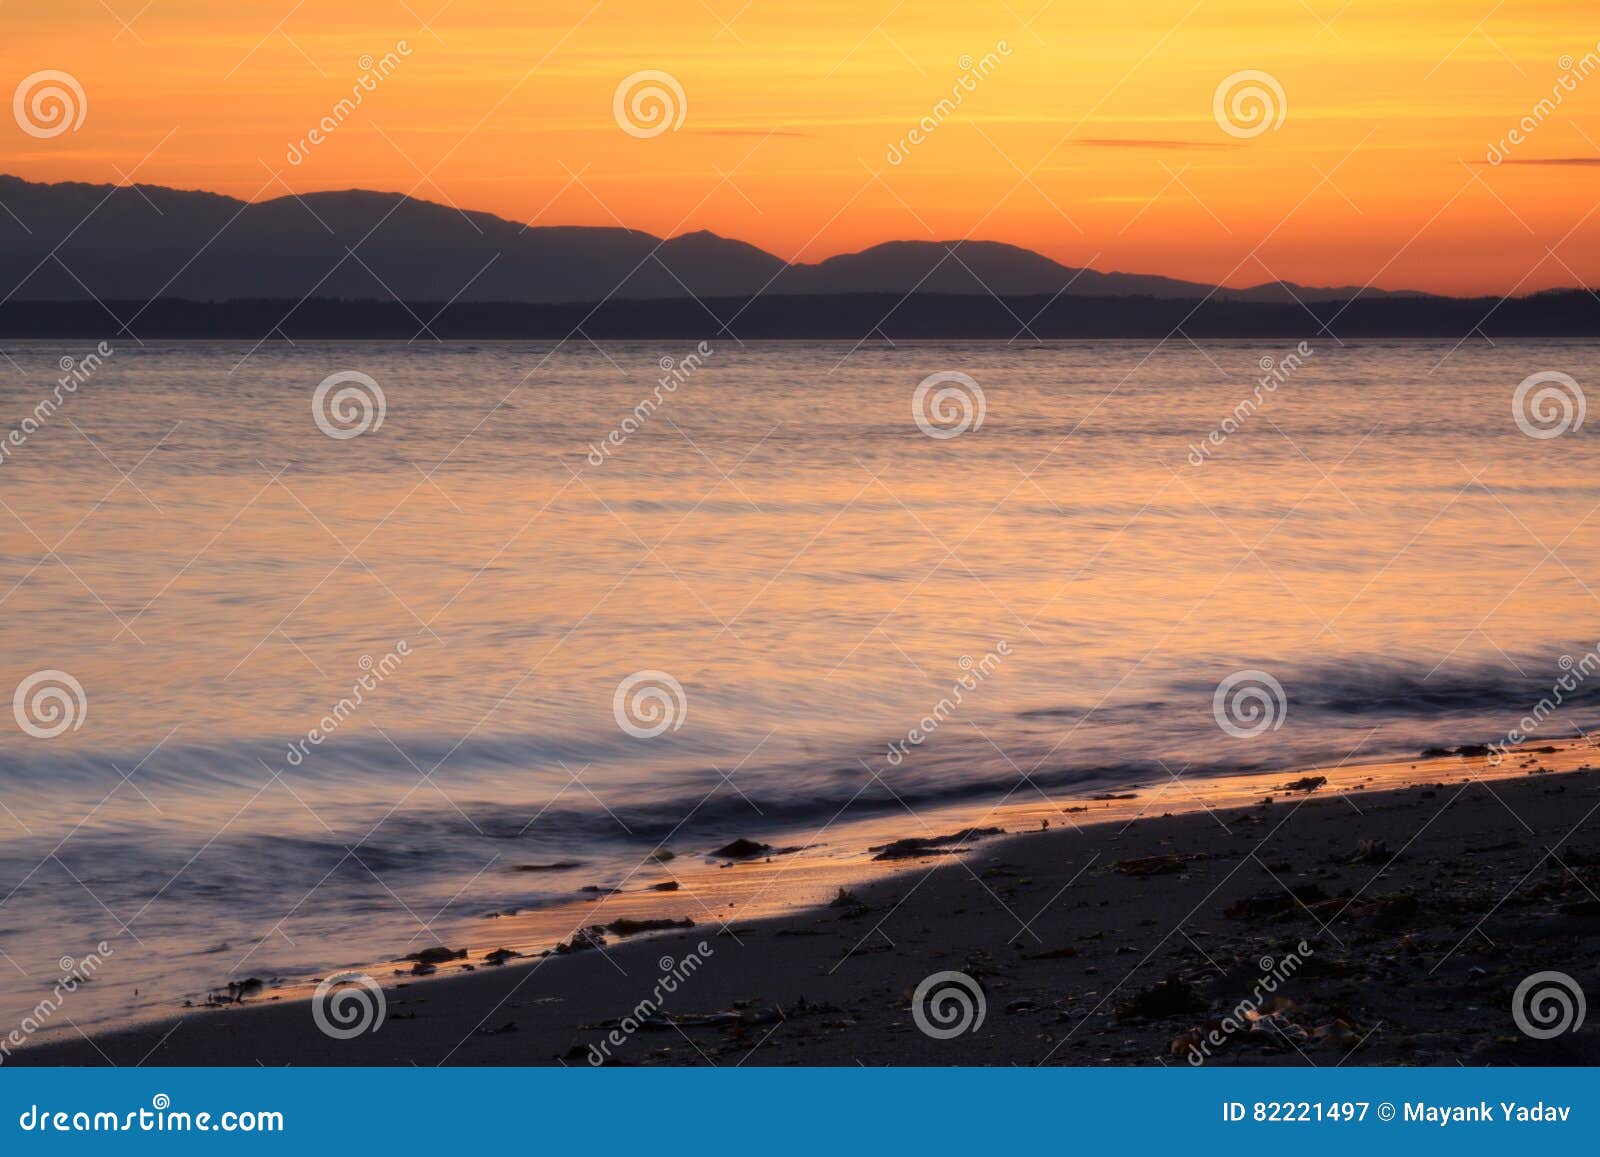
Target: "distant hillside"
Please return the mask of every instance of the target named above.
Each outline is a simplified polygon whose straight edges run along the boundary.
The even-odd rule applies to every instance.
[[[1189,338],[1256,338],[1333,343],[1320,324],[1327,321],[1340,341],[1368,338],[1437,338],[1453,344],[1476,330],[1492,341],[1522,337],[1600,337],[1600,298],[1586,291],[1561,291],[1502,301],[1418,296],[1293,303],[1139,297],[977,296],[891,293],[745,297],[554,304],[347,300],[117,301],[103,303],[121,318],[139,315],[135,329],[141,340],[184,338],[236,339],[253,344],[270,335],[295,341],[338,338],[410,339],[421,335],[417,317],[430,319],[429,331],[438,338],[561,340],[581,329],[589,338],[729,342],[723,320],[740,340],[789,339],[860,341],[939,339],[1018,340],[1019,348],[1035,338],[1164,339],[1180,327]],[[115,327],[100,303],[85,301],[14,301],[0,305],[0,338],[103,338]],[[1029,319],[1029,334],[1020,334],[1019,317]]]
[[[323,298],[530,304],[750,296],[927,293],[957,295],[1127,297],[1275,302],[1344,300],[1360,291],[1271,284],[1236,291],[1162,277],[1071,268],[1026,249],[995,242],[894,241],[813,264],[790,264],[754,246],[701,231],[664,240],[647,233],[619,228],[521,225],[501,218],[390,193],[359,191],[315,193],[250,203],[210,193],[141,185],[40,184],[0,175],[0,287],[9,301],[146,300],[165,297],[200,301]],[[1393,296],[1370,289],[1362,297]]]

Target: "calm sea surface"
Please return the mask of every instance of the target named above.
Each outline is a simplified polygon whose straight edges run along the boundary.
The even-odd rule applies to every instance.
[[[0,1028],[7,1031],[60,977],[58,961],[109,943],[117,956],[68,1010],[80,1026],[165,1011],[231,976],[304,976],[441,940],[489,911],[569,900],[578,884],[619,882],[658,844],[697,854],[738,836],[799,843],[827,824],[1013,792],[1079,793],[1152,778],[1287,767],[1501,737],[1600,636],[1600,447],[1588,424],[1554,438],[1530,438],[1515,421],[1513,392],[1528,375],[1553,370],[1600,388],[1600,345],[1319,342],[1268,391],[1257,385],[1294,347],[1260,342],[872,346],[718,343],[695,365],[690,344],[391,344],[122,346],[0,458],[0,703],[29,683],[0,728]],[[11,343],[0,366],[0,422],[18,431],[82,346]],[[352,438],[328,437],[313,416],[317,385],[340,370],[367,374],[383,393],[383,422]],[[914,418],[917,384],[940,371],[967,374],[981,392],[982,421],[955,437],[929,437]],[[1241,670],[1268,674],[1268,731],[1217,724],[1217,685]],[[924,396],[923,423],[942,435],[978,393],[948,379]],[[1600,718],[1584,688],[1545,731],[1566,736]],[[511,865],[572,860],[580,873],[513,873]]]

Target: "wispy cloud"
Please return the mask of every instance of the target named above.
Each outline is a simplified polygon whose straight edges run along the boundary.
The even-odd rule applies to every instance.
[[[1575,157],[1508,159],[1502,160],[1497,167],[1512,165],[1527,166],[1556,166],[1585,167],[1600,166],[1600,156],[1594,157]],[[1479,162],[1486,166],[1490,162]]]
[[[1090,138],[1075,142],[1082,146],[1127,149],[1189,150],[1223,150],[1238,147],[1234,142],[1211,142],[1165,139],[1123,138]]]

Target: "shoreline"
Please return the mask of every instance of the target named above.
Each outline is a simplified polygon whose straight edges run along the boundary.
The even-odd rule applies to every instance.
[[[1482,1043],[1561,1065],[1587,1038],[1522,1039],[1508,1013],[1515,966],[1489,969],[1478,958],[1500,951],[1583,979],[1600,926],[1600,843],[1590,852],[1600,788],[1584,742],[1554,741],[1517,750],[1498,768],[1475,755],[1153,785],[1123,799],[1011,805],[921,817],[939,830],[908,832],[906,821],[885,824],[873,847],[1000,826],[1005,834],[899,847],[905,858],[879,861],[837,849],[681,865],[674,889],[600,897],[569,930],[614,923],[601,945],[492,964],[489,940],[448,945],[449,958],[411,965],[433,976],[394,975],[393,964],[371,967],[387,1016],[380,1030],[340,1041],[317,1029],[311,982],[245,994],[242,1002],[88,1035],[56,1030],[12,1052],[5,1064],[438,1064],[587,1064],[629,1013],[651,1006],[599,1059],[608,1063],[706,1063],[760,1047],[755,1063],[1058,1063],[1186,1063],[1178,1039],[1206,1044],[1208,1019],[1235,1006],[1234,987],[1249,993],[1293,957],[1300,962],[1246,1033],[1234,1025],[1210,1063],[1305,1063],[1331,1042],[1364,1048],[1367,1063],[1427,1062],[1426,1029],[1402,1033],[1405,1017],[1357,1007],[1364,989],[1350,943],[1383,941],[1381,959],[1434,968],[1390,983],[1507,989],[1445,1020],[1496,1020],[1499,1031]],[[942,1041],[918,1032],[908,1011],[915,988],[935,971],[963,971],[986,993],[987,1017],[979,1031]],[[1483,925],[1502,923],[1519,879],[1548,891],[1540,918],[1560,935],[1520,930],[1513,949]],[[687,918],[694,927],[636,936],[625,922]],[[1057,972],[1054,988],[1036,992],[1023,974]],[[1110,1034],[1121,1043],[1101,1056],[1081,1051]],[[1326,783],[1284,794],[1284,785],[1321,777]],[[1475,869],[1494,864],[1500,889]]]

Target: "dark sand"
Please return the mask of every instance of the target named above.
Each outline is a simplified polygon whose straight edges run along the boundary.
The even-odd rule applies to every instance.
[[[1544,1041],[1524,1036],[1512,1019],[1513,990],[1530,973],[1557,969],[1600,994],[1600,771],[1463,782],[1461,761],[1422,764],[1416,775],[1454,775],[1451,782],[1392,791],[1284,793],[1275,781],[1271,804],[978,840],[957,854],[925,858],[905,873],[858,888],[854,902],[779,919],[624,939],[597,950],[548,957],[407,984],[383,974],[388,1014],[379,1031],[337,1041],[317,1030],[307,1001],[258,996],[241,1005],[88,1039],[77,1036],[27,1047],[7,1063],[99,1065],[589,1064],[590,1050],[658,986],[664,956],[680,962],[702,942],[711,950],[647,1024],[609,1052],[621,1064],[1188,1064],[1189,1049],[1257,986],[1266,956],[1278,971],[1304,941],[1307,950],[1261,1010],[1273,1015],[1225,1038],[1208,1064],[1592,1064],[1600,1062],[1600,1022]],[[914,1025],[909,998],[924,978],[943,969],[963,971],[981,983],[987,1008],[981,1027],[950,1039],[933,1039]]]

